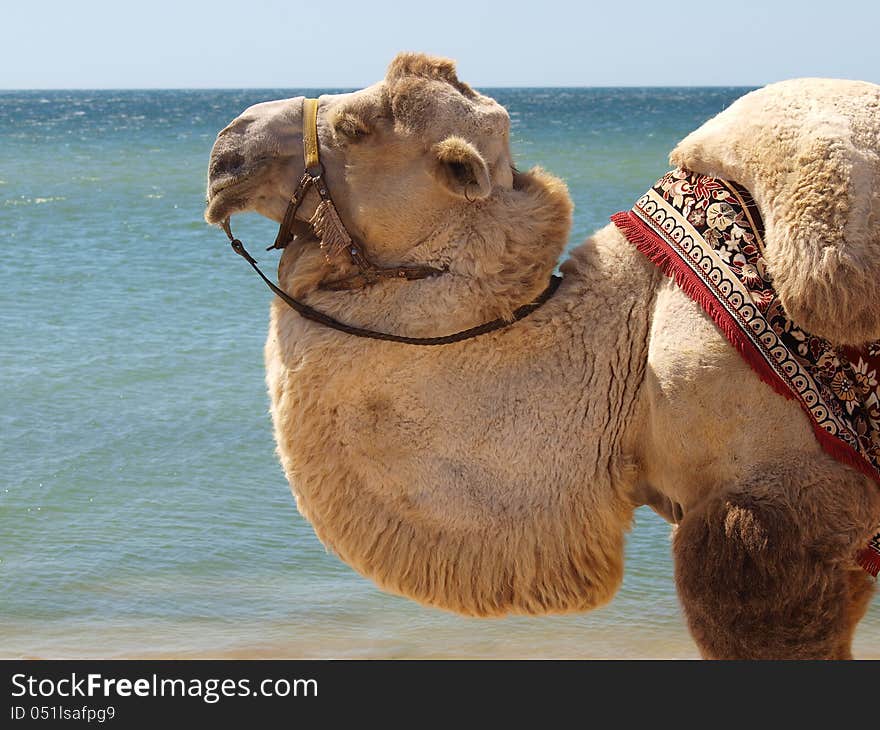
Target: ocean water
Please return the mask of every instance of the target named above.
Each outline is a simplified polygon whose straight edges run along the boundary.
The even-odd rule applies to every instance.
[[[230,250],[222,233],[202,223],[207,158],[216,132],[250,103],[298,95],[302,90],[0,92],[0,236],[3,240],[0,301],[0,657],[695,657],[674,592],[668,526],[648,510],[640,510],[628,541],[626,579],[612,604],[579,616],[480,620],[460,617],[382,593],[324,550],[298,512],[273,451],[262,358],[270,294]],[[666,155],[676,141],[746,90],[720,89],[508,89],[488,91],[510,109],[517,166],[542,165],[567,179],[576,205],[573,245],[631,203],[667,168]],[[880,601],[876,601],[857,633],[857,654],[880,657]],[[245,241],[273,240],[275,225],[254,216],[241,216],[235,228]]]

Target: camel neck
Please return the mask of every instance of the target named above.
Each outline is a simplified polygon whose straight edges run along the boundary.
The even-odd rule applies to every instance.
[[[574,252],[562,267],[564,278],[557,294],[531,316],[506,329],[441,348],[421,348],[349,337],[306,321],[281,302],[275,301],[266,348],[267,376],[282,464],[293,480],[299,504],[323,541],[360,570],[421,599],[477,614],[578,610],[607,601],[619,581],[622,535],[632,516],[631,485],[639,478],[632,466],[634,412],[645,371],[655,269],[613,229],[602,231]],[[570,596],[537,588],[499,595],[497,570],[510,570],[518,582],[538,586],[577,565]],[[447,566],[452,560],[469,579],[450,584],[448,596],[418,582],[418,575],[434,575],[435,560]],[[524,567],[521,556],[541,556]],[[403,567],[389,569],[386,554]]]

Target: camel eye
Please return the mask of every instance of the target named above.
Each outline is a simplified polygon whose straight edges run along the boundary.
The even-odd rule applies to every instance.
[[[370,131],[368,127],[360,117],[350,113],[343,113],[335,121],[334,126],[335,132],[350,141],[359,141],[368,135]]]

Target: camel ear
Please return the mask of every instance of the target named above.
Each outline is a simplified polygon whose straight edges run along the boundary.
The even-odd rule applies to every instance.
[[[434,174],[442,185],[450,192],[456,196],[473,200],[487,197],[491,191],[491,182],[487,164],[474,145],[459,137],[452,136],[433,146],[432,151],[434,158]]]

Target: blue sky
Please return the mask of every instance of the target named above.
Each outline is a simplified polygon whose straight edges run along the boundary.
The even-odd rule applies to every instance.
[[[880,0],[841,0],[837,2],[729,0],[594,2],[450,0],[423,1],[352,0],[216,0],[212,2],[97,0],[35,0],[3,3],[0,49],[0,88],[360,87],[381,78],[388,62],[398,50],[420,50],[456,58],[462,78],[477,86],[706,85],[757,85],[794,76],[848,77],[880,82]]]

